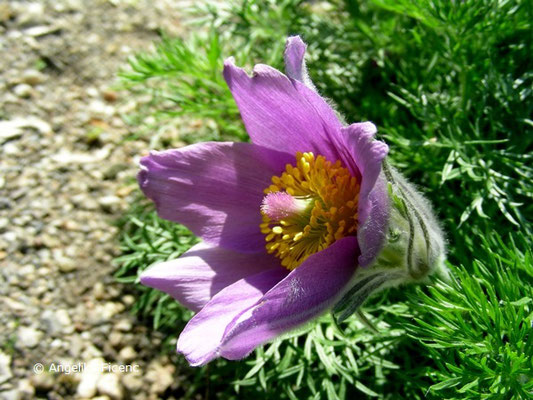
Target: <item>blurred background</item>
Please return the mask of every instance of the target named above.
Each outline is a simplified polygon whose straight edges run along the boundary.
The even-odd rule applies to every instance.
[[[532,394],[533,259],[531,254],[532,180],[532,120],[531,3],[526,1],[372,0],[280,1],[62,0],[58,1],[0,1],[0,341],[0,399],[249,399],[426,399],[525,399]],[[263,346],[241,363],[218,360],[203,368],[190,368],[174,351],[177,336],[192,314],[161,293],[139,286],[137,275],[152,263],[177,257],[198,240],[183,227],[159,219],[136,186],[137,161],[151,149],[166,149],[206,140],[248,141],[237,109],[221,75],[223,60],[230,56],[250,70],[256,62],[281,67],[286,36],[300,34],[308,46],[308,70],[320,93],[331,100],[347,122],[371,120],[379,127],[379,138],[389,143],[391,163],[406,174],[433,202],[448,236],[450,282],[433,279],[431,286],[391,289],[372,298],[363,310],[379,331],[374,333],[355,317],[338,326],[329,315],[291,337]]]

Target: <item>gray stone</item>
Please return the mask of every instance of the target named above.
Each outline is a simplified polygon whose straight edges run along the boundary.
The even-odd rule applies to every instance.
[[[123,341],[123,334],[119,332],[115,331],[113,331],[109,336],[109,344],[114,347],[116,347],[120,345]]]
[[[0,143],[6,140],[12,139],[22,135],[24,128],[31,128],[36,129],[39,133],[44,134],[48,134],[52,132],[50,125],[46,122],[35,117],[16,118],[12,120],[4,121],[0,121]]]
[[[37,85],[44,82],[46,78],[46,76],[39,71],[34,69],[28,69],[23,72],[21,79],[23,83],[33,86]]]
[[[102,101],[97,99],[95,99],[90,102],[89,107],[89,112],[93,117],[102,118],[107,118],[111,116],[115,113],[115,108],[112,106],[108,105]]]
[[[145,377],[147,381],[151,382],[150,393],[161,394],[167,390],[171,386],[174,381],[174,376],[173,376],[175,369],[174,365],[163,365],[157,361],[153,361],[149,366]]]
[[[143,383],[141,379],[140,378],[139,374],[133,373],[126,373],[122,378],[122,383],[126,389],[130,392],[135,393],[141,390],[142,388]]]
[[[73,332],[74,328],[71,321],[67,311],[64,309],[60,309],[55,311],[49,310],[45,310],[42,315],[41,320],[48,334],[55,336],[62,334],[69,334]]]
[[[99,380],[102,375],[104,360],[101,358],[96,358],[89,361],[86,365],[81,377],[80,382],[77,388],[77,396],[84,398],[91,398],[96,394],[97,390],[97,384]]]
[[[62,250],[58,249],[54,249],[53,253],[54,261],[61,272],[67,273],[75,270],[78,268],[78,264],[74,259],[67,257],[63,254]]]
[[[23,25],[42,23],[45,12],[44,4],[37,2],[31,2],[22,4],[13,2],[13,6],[17,5],[16,9],[18,16],[17,20],[18,24]]]
[[[14,11],[11,7],[9,3],[5,2],[7,3],[0,3],[0,22],[5,22],[7,21],[15,15]]]
[[[92,153],[88,153],[74,152],[66,150],[62,150],[56,154],[52,155],[51,158],[54,162],[61,164],[77,164],[94,163],[102,161],[106,159],[109,155],[110,151],[110,147],[105,147]]]
[[[44,373],[36,374],[32,375],[30,379],[31,383],[37,390],[48,391],[53,388],[54,384],[54,378],[52,374],[48,373]]]
[[[13,390],[4,391],[0,392],[0,400],[17,400],[21,399],[21,394],[18,389],[11,389]]]
[[[23,398],[27,399],[34,398],[35,394],[35,389],[30,380],[31,379],[21,379],[18,384],[17,388]]]
[[[31,96],[33,91],[32,87],[26,83],[22,83],[17,85],[13,88],[13,91],[18,97],[23,98],[27,98]]]
[[[95,305],[97,306],[88,312],[88,322],[96,325],[111,322],[111,319],[117,314],[123,311],[125,307],[123,304],[114,302],[105,302],[107,303]]]
[[[125,346],[119,353],[119,359],[125,362],[134,361],[137,357],[137,353],[134,349],[134,348],[130,346]]]
[[[102,357],[102,352],[91,343],[88,343],[85,349],[82,353],[81,358],[84,359],[89,359],[98,358]]]
[[[53,33],[54,33],[61,29],[60,26],[54,25],[38,25],[40,26],[35,26],[24,30],[24,34],[28,36],[34,37],[38,37],[47,35]]]
[[[104,196],[98,199],[99,204],[103,210],[108,212],[110,211],[114,211],[120,205],[121,201],[117,196],[109,195],[111,196]]]
[[[84,341],[80,335],[73,335],[70,341],[70,343],[68,347],[70,355],[76,359],[80,359],[81,354],[86,345]]]
[[[129,295],[124,295],[122,299],[123,303],[128,306],[132,305],[135,301],[135,297],[132,295],[131,295],[127,294]]]
[[[6,382],[10,379],[12,378],[11,363],[11,356],[2,352],[0,352],[0,385]]]
[[[119,400],[123,398],[123,390],[118,375],[114,373],[107,373],[102,375],[99,379],[97,383],[97,389],[100,394],[109,396],[112,400]]]
[[[34,348],[40,343],[44,333],[40,331],[31,327],[20,327],[17,331],[17,338],[16,347],[20,349],[29,348]]]
[[[120,331],[125,332],[131,331],[132,327],[132,324],[130,320],[126,318],[124,318],[120,320],[114,325],[114,328]]]
[[[93,287],[93,295],[96,300],[100,300],[105,299],[106,295],[106,292],[104,284],[101,282],[96,282],[96,283]]]

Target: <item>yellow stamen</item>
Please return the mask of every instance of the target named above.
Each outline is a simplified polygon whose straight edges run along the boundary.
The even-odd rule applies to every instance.
[[[337,240],[350,235],[355,235],[357,231],[357,209],[360,186],[358,180],[338,161],[333,164],[320,155],[315,158],[314,154],[309,152],[303,153],[297,152],[296,157],[296,165],[287,165],[284,172],[279,176],[272,176],[272,183],[263,193],[268,194],[278,192],[285,192],[307,205],[299,212],[277,221],[273,220],[263,212],[263,221],[260,225],[261,232],[265,234],[266,246],[268,252],[281,259],[281,264],[291,271],[300,265],[311,255],[328,247]]]
[[[280,226],[276,226],[272,228],[272,232],[274,232],[276,234],[281,234],[283,232],[283,228]]]

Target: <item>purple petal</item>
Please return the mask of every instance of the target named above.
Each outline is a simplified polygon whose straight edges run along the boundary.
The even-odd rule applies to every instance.
[[[386,183],[380,175],[383,160],[388,152],[388,147],[384,142],[373,140],[377,130],[375,125],[369,122],[356,123],[342,129],[344,145],[354,159],[349,167],[353,171],[357,168],[361,177],[361,184],[358,213],[359,223],[358,236],[361,253],[359,260],[360,266],[365,266],[371,263],[381,248],[386,233],[389,210],[389,203]]]
[[[304,58],[306,50],[306,45],[299,36],[293,36],[288,38],[286,42],[286,46],[284,55],[285,67],[285,71],[288,77],[299,81],[303,83],[305,72],[306,74],[305,67]]]
[[[304,84],[311,89],[316,92],[316,89],[308,75],[305,60],[306,45],[299,36],[292,36],[287,39],[286,46],[284,54],[285,68],[286,75],[290,78],[298,81]]]
[[[275,267],[281,268],[278,259],[271,255],[264,253],[245,254],[213,246],[203,242],[196,245],[177,259],[157,264],[144,271],[140,278],[142,284],[162,291],[168,294],[185,306],[194,311],[199,311],[215,295],[223,289],[241,279]]]
[[[218,349],[230,322],[256,303],[266,292],[287,275],[288,271],[282,268],[275,268],[240,280],[225,288],[212,298],[201,311],[190,320],[178,339],[177,350],[184,355],[192,366],[202,365],[219,356]]]
[[[318,316],[334,304],[347,288],[350,281],[356,269],[356,258],[359,253],[356,237],[346,237],[339,240],[324,250],[311,256],[300,266],[294,270],[260,299],[255,306],[244,313],[231,324],[220,348],[220,355],[225,358],[232,359],[239,359],[244,357],[259,345]]]
[[[360,224],[357,235],[361,254],[358,259],[360,266],[364,267],[370,265],[375,259],[383,247],[388,227],[389,215],[389,201],[387,183],[382,174],[378,178],[374,187],[363,204],[367,212],[368,216],[364,222]],[[359,209],[361,209],[361,203],[362,197],[360,201]]]
[[[160,217],[186,225],[193,233],[212,244],[243,252],[253,252],[262,251],[265,245],[264,236],[260,231],[259,225],[262,221],[260,210],[261,202],[264,195],[263,190],[271,184],[271,176],[280,174],[286,163],[293,162],[294,156],[245,143],[215,143],[209,142],[192,145],[180,149],[161,152],[154,152],[141,160],[141,170],[138,175],[139,184],[145,195],[154,201]]]
[[[255,66],[252,77],[248,76],[244,70],[235,66],[229,58],[225,63],[224,76],[238,106],[244,123],[253,143],[272,149],[282,149],[286,152],[293,155],[298,151],[305,152],[310,151],[317,155],[322,155],[333,162],[340,158],[331,137],[340,135],[341,125],[334,112],[320,96],[300,82],[292,80],[272,67],[260,64]]]

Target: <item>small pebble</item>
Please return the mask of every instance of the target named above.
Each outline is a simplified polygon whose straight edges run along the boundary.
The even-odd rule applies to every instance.
[[[25,83],[23,83],[16,85],[13,89],[13,91],[18,97],[23,98],[29,98],[32,94],[33,90],[31,86]]]

